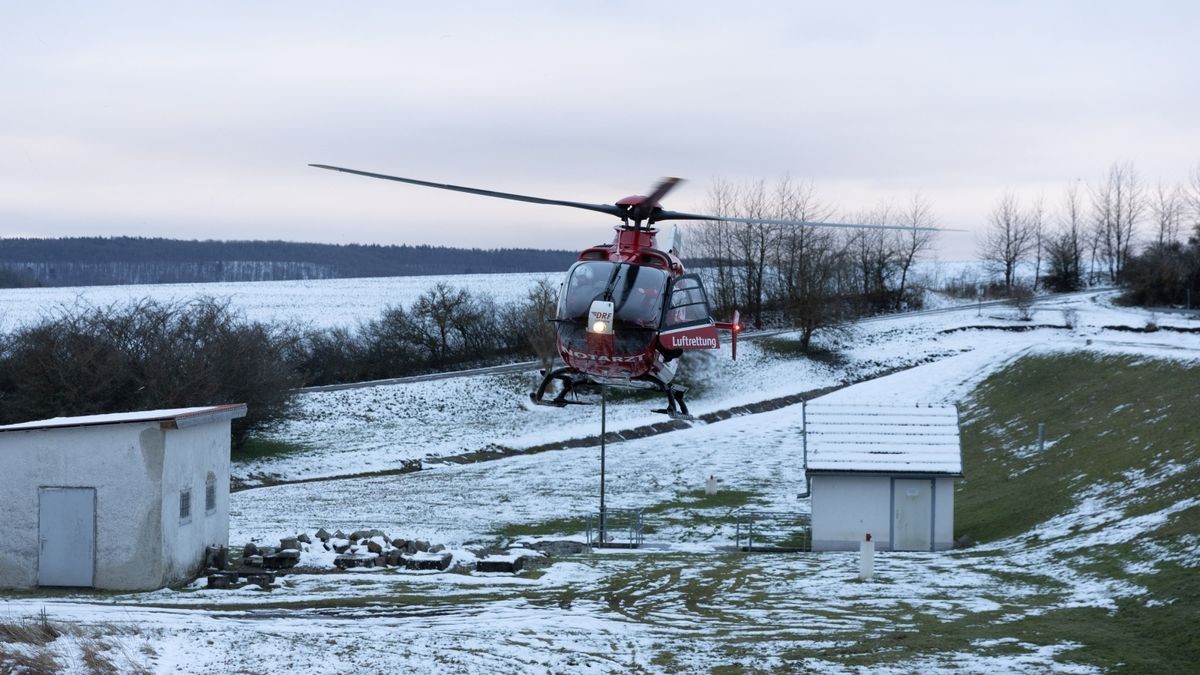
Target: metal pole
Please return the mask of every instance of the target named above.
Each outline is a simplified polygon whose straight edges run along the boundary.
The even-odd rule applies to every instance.
[[[602,398],[601,413],[600,466],[600,503],[599,526],[599,540],[602,546],[607,540],[607,519],[605,499],[605,475],[606,453],[606,385],[601,385]]]

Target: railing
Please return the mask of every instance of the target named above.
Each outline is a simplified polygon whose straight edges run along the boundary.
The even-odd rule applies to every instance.
[[[637,548],[643,544],[645,523],[642,510],[638,509],[607,509],[603,512],[589,515],[586,526],[587,543],[592,547]]]
[[[747,552],[764,552],[807,551],[811,550],[811,534],[810,517],[806,514],[754,511],[738,511],[735,534],[735,548]]]

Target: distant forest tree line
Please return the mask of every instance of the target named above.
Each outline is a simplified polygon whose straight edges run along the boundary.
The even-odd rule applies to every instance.
[[[274,241],[191,241],[154,238],[120,237],[89,237],[53,239],[19,238],[0,239],[0,287],[99,285],[260,281],[486,273],[544,272],[564,270],[576,256],[571,251],[526,249],[468,249],[428,246],[339,245]]]

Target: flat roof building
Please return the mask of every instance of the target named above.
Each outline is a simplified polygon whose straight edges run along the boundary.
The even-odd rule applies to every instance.
[[[953,548],[954,480],[963,476],[957,409],[954,405],[855,405],[812,402],[804,406],[804,459],[812,506],[812,550],[855,550],[869,532],[878,550],[919,551],[941,550]]]
[[[245,404],[224,405],[57,418],[0,426],[0,543],[0,588],[54,586],[125,590],[150,590],[194,579],[203,565],[206,546],[228,544],[231,420],[246,415]]]

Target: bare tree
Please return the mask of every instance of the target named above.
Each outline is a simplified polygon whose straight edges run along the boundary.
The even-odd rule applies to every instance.
[[[525,301],[518,306],[522,318],[525,337],[529,345],[536,354],[544,369],[549,370],[557,356],[556,343],[556,332],[552,321],[555,317],[558,297],[558,287],[547,278],[540,278],[528,291]]]
[[[1200,241],[1200,162],[1190,172],[1186,193],[1187,208],[1192,224],[1194,236],[1199,243]]]
[[[1039,195],[1025,214],[1026,225],[1029,229],[1031,238],[1031,252],[1034,258],[1034,271],[1032,287],[1032,291],[1036,293],[1041,275],[1043,257],[1046,241],[1043,197]]]
[[[763,313],[766,296],[766,281],[768,264],[777,245],[778,227],[773,225],[745,222],[734,224],[731,237],[742,294],[741,303],[746,308],[752,323],[756,327],[763,326]],[[769,219],[771,215],[765,184],[760,179],[740,191],[737,206],[740,215],[756,219]]]
[[[1021,211],[1017,199],[1013,193],[1006,191],[994,207],[990,217],[989,229],[985,232],[978,254],[980,259],[1002,273],[1005,287],[1010,292],[1014,285],[1018,265],[1028,257],[1033,241],[1032,232]]]
[[[1057,231],[1047,238],[1046,253],[1048,268],[1047,281],[1053,290],[1063,292],[1076,290],[1082,286],[1083,278],[1082,265],[1086,240],[1082,199],[1079,190],[1079,184],[1075,182],[1067,185],[1057,218]]]
[[[735,224],[723,221],[708,221],[698,228],[695,236],[697,257],[706,260],[705,274],[712,301],[718,311],[729,311],[737,305],[739,295],[733,235]],[[734,216],[737,199],[737,190],[733,185],[722,179],[716,178],[710,187],[705,208],[706,212],[716,216]]]
[[[451,350],[457,347],[452,341],[459,315],[466,310],[472,299],[468,291],[440,282],[421,295],[414,303],[410,312],[411,316],[416,319],[423,335],[421,340],[428,349],[430,359],[435,362],[449,360]]]
[[[861,309],[865,311],[878,311],[890,307],[889,283],[896,268],[896,249],[887,230],[861,229],[848,234],[847,250],[854,270],[854,284],[860,297]],[[847,219],[851,222],[876,225],[893,224],[896,220],[893,207],[888,201],[882,201],[875,208],[850,215]]]
[[[1116,162],[1110,166],[1106,179],[1092,188],[1092,205],[1095,232],[1101,253],[1111,279],[1116,280],[1120,275],[1131,253],[1136,233],[1136,227],[1145,210],[1145,197],[1135,169],[1131,162]]]
[[[845,307],[839,292],[839,275],[845,259],[837,234],[825,228],[805,226],[785,226],[778,229],[778,243],[772,265],[776,278],[776,297],[787,319],[800,330],[800,344],[802,351],[808,351],[814,334],[819,330],[835,327],[844,319]],[[788,220],[821,221],[829,218],[834,210],[819,200],[810,182],[796,182],[786,176],[777,183],[775,193],[775,217]]]
[[[1186,217],[1187,201],[1185,191],[1178,185],[1168,186],[1160,181],[1156,184],[1155,189],[1151,196],[1150,208],[1155,230],[1155,241],[1159,247],[1178,240]]]
[[[833,215],[833,209],[819,199],[810,180],[797,182],[785,176],[778,181],[775,190],[775,217],[784,220],[813,221],[825,221]],[[802,281],[798,278],[804,263],[803,258],[807,253],[807,246],[814,228],[808,227],[780,227],[778,233],[777,245],[773,262],[778,281],[779,293],[783,298],[792,297],[795,288]]]
[[[895,233],[892,237],[896,253],[896,260],[900,278],[896,292],[895,310],[902,310],[909,277],[914,264],[933,244],[937,232],[917,229],[935,226],[936,221],[931,204],[925,196],[918,192],[912,195],[905,209],[899,213],[899,223],[914,229]]]

